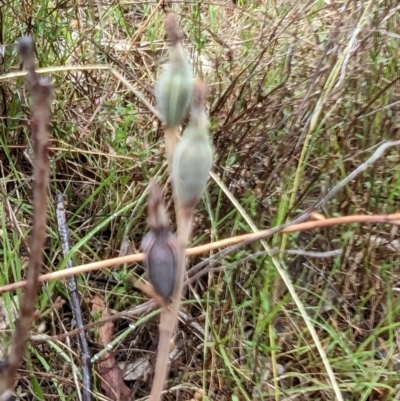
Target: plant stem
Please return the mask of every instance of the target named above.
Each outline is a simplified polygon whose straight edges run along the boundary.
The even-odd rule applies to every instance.
[[[173,128],[165,128],[164,133],[165,143],[167,162],[168,160],[168,169],[170,175],[171,173],[172,167],[172,163],[175,147],[179,140],[179,136],[178,134],[179,130],[177,126]]]

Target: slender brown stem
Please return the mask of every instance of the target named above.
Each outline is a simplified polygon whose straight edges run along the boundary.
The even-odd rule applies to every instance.
[[[160,313],[159,336],[159,340],[155,371],[150,398],[153,401],[159,401],[161,397],[167,373],[171,341],[174,329],[174,320],[171,310],[165,309]]]
[[[175,147],[179,140],[179,130],[176,126],[176,128],[165,128],[164,132],[165,144],[166,155],[168,163],[168,170],[170,174],[171,172],[172,167],[172,163]]]
[[[16,374],[24,358],[29,332],[34,315],[38,286],[38,279],[43,260],[43,248],[45,240],[47,213],[47,193],[49,178],[49,159],[48,155],[49,133],[49,127],[51,119],[51,103],[53,95],[53,89],[50,83],[44,79],[40,79],[35,70],[33,42],[28,36],[19,41],[19,51],[27,73],[27,82],[32,98],[32,134],[34,154],[35,159],[34,164],[33,205],[33,225],[30,240],[30,253],[25,292],[21,302],[20,315],[16,322],[16,327],[6,364],[6,368],[2,385],[0,398],[8,397],[7,392],[13,391]]]

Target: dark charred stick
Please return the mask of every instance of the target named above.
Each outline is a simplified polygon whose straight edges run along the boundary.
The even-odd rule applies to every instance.
[[[82,393],[84,401],[91,401],[93,398],[91,390],[92,390],[91,369],[91,356],[84,330],[80,332],[78,336],[81,355],[82,371],[82,379],[83,389]],[[56,212],[59,232],[64,258],[68,255],[70,250],[69,241],[69,231],[66,219],[62,194],[57,194],[56,199]],[[69,294],[71,307],[77,328],[79,329],[84,327],[80,303],[80,299],[75,275],[67,278],[67,289]],[[71,259],[69,259],[66,264],[66,268],[72,268],[73,264]]]
[[[38,288],[38,278],[43,261],[43,249],[45,240],[47,213],[47,194],[49,178],[49,165],[48,148],[50,132],[51,112],[51,104],[53,96],[53,88],[49,81],[39,77],[35,70],[33,41],[28,36],[19,40],[19,52],[27,73],[27,83],[32,99],[32,135],[34,155],[33,208],[33,225],[30,240],[30,253],[26,279],[27,283],[20,307],[20,315],[16,322],[16,328],[3,373],[0,379],[0,400],[8,399],[14,388],[14,384],[17,372],[24,358],[29,332],[34,315]]]

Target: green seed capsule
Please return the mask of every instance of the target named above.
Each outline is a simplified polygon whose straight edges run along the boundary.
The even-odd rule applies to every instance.
[[[206,189],[207,181],[212,167],[213,159],[213,149],[208,136],[208,125],[209,123],[203,103],[205,95],[205,84],[197,82],[194,87],[193,99],[189,124],[176,147],[173,160],[172,171],[172,177],[175,192],[183,207],[190,208],[196,207]]]
[[[171,41],[170,54],[169,60],[164,70],[159,76],[155,85],[155,94],[157,107],[162,115],[165,126],[169,128],[173,128],[179,126],[187,111],[192,94],[193,86],[193,74],[186,54],[181,44],[177,24],[171,14],[165,21],[165,27],[167,34]]]

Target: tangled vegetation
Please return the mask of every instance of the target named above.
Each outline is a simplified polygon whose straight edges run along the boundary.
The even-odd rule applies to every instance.
[[[0,0],[0,180],[1,212],[0,287],[26,278],[33,198],[32,185],[33,165],[29,100],[15,43],[22,36],[31,35],[36,47],[37,65],[55,88],[52,110],[48,223],[42,273],[64,269],[70,257],[74,266],[138,252],[147,227],[146,190],[153,176],[163,187],[172,230],[176,230],[172,195],[167,184],[169,174],[165,157],[164,131],[155,109],[155,82],[168,56],[163,22],[168,11],[176,16],[195,75],[208,84],[207,103],[211,136],[215,153],[213,172],[193,220],[192,246],[279,226],[310,210],[312,220],[351,215],[391,214],[400,211],[399,147],[392,146],[319,208],[317,202],[368,159],[383,143],[400,139],[400,75],[399,71],[400,7],[395,0],[278,2],[244,0],[203,2],[133,1],[82,2],[69,0],[35,1]],[[189,257],[188,269],[200,264],[203,274],[185,287],[178,326],[171,349],[171,361],[164,399],[257,400],[400,400],[398,287],[400,241],[397,224],[354,223],[298,232],[278,233],[213,260],[214,251]],[[150,395],[158,344],[158,310],[146,308],[148,299],[130,283],[144,274],[143,263],[129,263],[76,276],[91,361],[94,399],[143,399]],[[18,373],[17,393],[21,399],[74,400],[82,396],[82,359],[66,281],[54,280],[41,284],[26,360]],[[23,289],[3,292],[0,301],[1,354],[10,345]],[[56,194],[63,194],[70,239],[69,257],[65,257],[57,223]],[[115,315],[119,317],[102,324],[98,320]],[[181,126],[188,126],[189,114]]]

